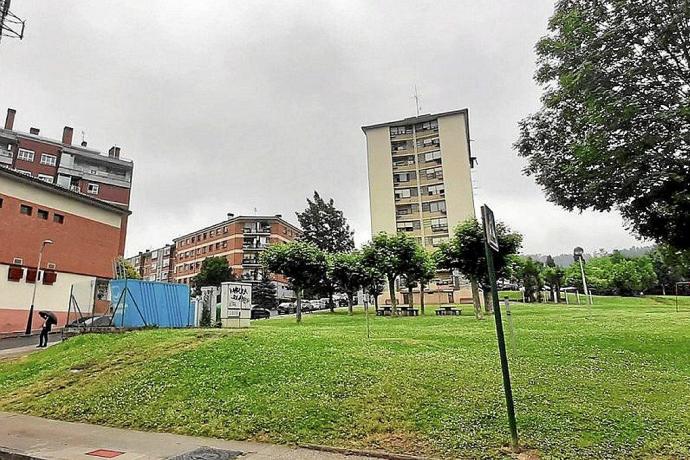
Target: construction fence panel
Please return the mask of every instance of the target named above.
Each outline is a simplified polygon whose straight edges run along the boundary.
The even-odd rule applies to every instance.
[[[190,291],[188,285],[124,279],[110,281],[111,301],[111,307],[113,311],[113,325],[117,327],[132,328],[150,326],[169,328],[192,327],[195,322],[195,311],[190,299]]]

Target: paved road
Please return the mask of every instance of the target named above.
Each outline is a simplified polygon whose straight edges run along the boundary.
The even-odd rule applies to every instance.
[[[0,350],[6,350],[29,346],[31,345],[36,346],[39,340],[39,336],[37,335],[26,336],[22,335],[15,337],[0,338]],[[51,333],[49,336],[49,342],[53,342],[60,341],[60,333]]]

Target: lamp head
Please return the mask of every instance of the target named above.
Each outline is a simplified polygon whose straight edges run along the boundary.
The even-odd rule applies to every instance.
[[[583,248],[579,247],[575,247],[573,251],[574,260],[576,261],[581,259],[583,256],[584,251]]]

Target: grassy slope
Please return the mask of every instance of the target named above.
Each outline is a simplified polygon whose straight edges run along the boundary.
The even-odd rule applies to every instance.
[[[238,439],[327,444],[442,456],[495,457],[508,438],[493,320],[478,322],[471,317],[371,318],[372,340],[367,340],[363,313],[350,317],[344,314],[307,315],[302,327],[287,319],[258,322],[248,332],[159,330],[113,335],[82,336],[24,359],[0,364],[0,409],[71,420],[145,429]],[[515,348],[510,354],[521,443],[541,451],[545,457],[572,457],[689,456],[690,447],[690,301],[677,315],[671,299],[608,299],[598,299],[589,320],[586,307],[514,305]]]

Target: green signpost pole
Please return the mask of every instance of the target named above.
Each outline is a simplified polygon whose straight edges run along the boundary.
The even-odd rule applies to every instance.
[[[497,251],[498,249],[498,244],[493,213],[485,204],[482,208],[482,215],[485,235],[484,242],[488,273],[489,280],[492,294],[492,298],[500,359],[502,371],[504,390],[513,449],[517,449],[518,445],[518,436],[509,368],[506,349],[499,298],[497,288],[492,248]]]

